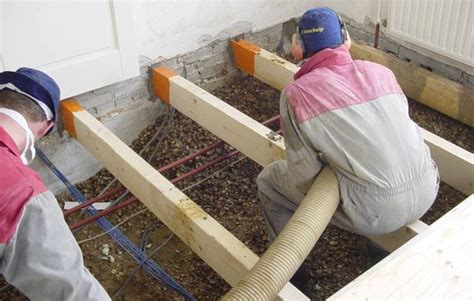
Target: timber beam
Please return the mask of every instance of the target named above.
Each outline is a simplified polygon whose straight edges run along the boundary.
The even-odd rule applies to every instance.
[[[195,121],[218,137],[226,142],[260,165],[265,166],[274,161],[285,157],[284,144],[283,138],[268,128],[199,87],[165,67],[152,68],[152,72],[153,92],[163,101],[169,104],[188,117]]]
[[[474,126],[474,90],[421,67],[401,59],[392,54],[383,51],[372,47],[371,46],[353,42],[350,51],[354,59],[366,60],[381,64],[392,70],[396,77],[402,89],[407,96],[446,115],[458,120],[470,126]]]
[[[66,100],[61,102],[60,107],[64,125],[69,134],[76,139],[110,172],[156,216],[174,233],[229,284],[234,287],[242,277],[243,278],[258,261],[259,257],[214,219],[137,154],[94,117],[73,100]],[[288,283],[278,295],[278,300],[310,300],[292,285]],[[271,145],[270,139],[266,144]]]

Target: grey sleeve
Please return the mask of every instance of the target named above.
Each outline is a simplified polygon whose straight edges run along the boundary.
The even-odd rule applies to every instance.
[[[285,140],[285,144],[288,166],[288,171],[292,176],[297,187],[301,192],[306,193],[313,183],[315,178],[322,168],[323,164],[319,158],[319,152],[311,146],[305,141],[304,136],[301,132],[296,122],[293,111],[288,104],[288,99],[286,94],[282,91],[280,101],[281,124]]]
[[[14,286],[32,300],[110,300],[109,296],[101,285],[84,266],[82,252],[67,225],[54,195],[50,192],[45,192],[36,196],[25,206],[22,218],[14,235],[6,246],[0,264],[0,273],[4,276],[6,281]]]

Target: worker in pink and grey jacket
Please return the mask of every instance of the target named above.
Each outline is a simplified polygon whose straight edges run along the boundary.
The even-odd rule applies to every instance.
[[[35,156],[34,140],[41,138],[52,130],[57,115],[60,91],[55,82],[43,72],[28,68],[21,68],[14,72],[0,72],[0,272],[8,283],[13,285],[31,300],[111,300],[103,288],[84,266],[81,250],[66,223],[61,210],[53,194],[45,188],[37,173],[26,166]]]
[[[299,21],[297,32],[292,39],[292,53],[299,60],[306,59],[294,77],[295,81],[282,91],[280,102],[281,123],[285,140],[287,158],[283,161],[276,161],[265,168],[257,178],[259,197],[263,206],[270,238],[274,239],[284,227],[302,200],[324,165],[329,165],[336,174],[340,190],[341,202],[331,221],[334,226],[363,235],[380,235],[394,231],[420,218],[431,206],[437,195],[439,183],[438,171],[423,140],[419,127],[409,117],[407,100],[391,71],[382,65],[352,59],[349,52],[350,38],[340,17],[331,8],[314,8],[306,12]]]

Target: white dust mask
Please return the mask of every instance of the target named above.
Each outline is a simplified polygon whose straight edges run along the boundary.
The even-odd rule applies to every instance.
[[[8,116],[24,129],[26,136],[25,144],[24,148],[21,153],[20,157],[23,163],[23,164],[27,165],[32,162],[35,157],[36,153],[34,142],[35,142],[33,133],[29,127],[25,118],[21,114],[14,110],[4,108],[0,108],[0,112]],[[27,156],[28,150],[31,157],[28,161]]]

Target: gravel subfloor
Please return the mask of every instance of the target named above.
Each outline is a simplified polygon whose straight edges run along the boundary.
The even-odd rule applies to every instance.
[[[250,160],[238,157],[228,160],[207,171],[183,181],[177,185],[180,189],[184,189],[231,163],[240,160],[233,165],[229,166],[207,181],[186,191],[187,195],[255,252],[260,255],[267,249],[268,243],[262,211],[258,203],[255,179],[262,168]],[[369,264],[359,249],[361,237],[333,227],[328,227],[305,262],[311,275],[310,281],[313,300],[324,300],[369,268]],[[218,300],[230,287],[199,258],[175,237],[152,258],[199,300]],[[117,291],[135,268],[137,264],[105,235],[92,241],[81,244],[86,265],[112,296]],[[240,77],[212,93],[260,122],[278,114],[279,92],[251,78]],[[219,140],[189,119],[176,112],[160,146],[151,162],[155,166],[163,166]],[[474,142],[472,129],[416,103],[411,103],[410,114],[417,123],[429,130],[471,151]],[[140,269],[117,300],[183,300],[176,293],[165,287],[158,281],[151,279]],[[146,252],[150,252],[158,246],[170,235],[170,231],[150,213],[146,212],[126,222],[121,228],[137,245],[146,229],[153,230],[147,244]],[[443,183],[435,204],[423,218],[424,222],[431,223],[465,198],[463,194]],[[88,197],[96,195],[113,177],[106,171],[102,171],[77,187]],[[200,157],[164,175],[170,179],[187,171],[230,150],[228,146]],[[135,151],[139,151],[161,125],[169,113],[166,109],[157,119],[156,124],[145,129],[131,146]],[[108,217],[113,223],[117,223],[136,212],[144,208],[140,203],[136,203]],[[79,241],[102,233],[96,225],[92,224],[83,228],[76,236]],[[0,293],[0,300],[26,300],[16,290]],[[113,260],[103,259],[102,251],[104,244],[108,244]],[[77,215],[67,220],[71,223],[82,218]],[[141,156],[148,158],[154,146]],[[71,198],[64,195],[59,198],[61,203]]]

